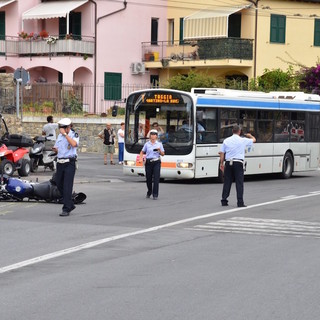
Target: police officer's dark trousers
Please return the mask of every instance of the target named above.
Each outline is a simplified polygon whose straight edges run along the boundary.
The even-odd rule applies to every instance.
[[[152,193],[153,197],[158,197],[159,188],[160,174],[161,166],[161,162],[160,160],[156,161],[151,161],[147,159],[145,166],[146,175],[146,179],[147,189],[148,189],[147,194],[150,196]]]
[[[63,211],[69,212],[74,208],[74,204],[72,199],[73,185],[76,168],[75,159],[74,161],[73,159],[68,162],[64,163],[57,163],[56,179],[56,183],[58,188],[60,192],[63,197]]]
[[[236,184],[237,200],[237,205],[240,206],[244,204],[243,197],[244,189],[243,184],[244,178],[244,174],[243,163],[237,161],[236,163],[234,160],[231,166],[229,161],[226,161],[225,165],[224,174],[224,182],[222,194],[222,198],[221,202],[224,206],[228,204],[227,198],[229,197],[232,183],[234,179]]]

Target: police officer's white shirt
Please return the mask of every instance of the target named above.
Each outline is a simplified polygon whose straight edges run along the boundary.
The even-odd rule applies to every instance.
[[[48,140],[56,140],[56,129],[58,128],[58,124],[56,123],[48,123],[43,126],[43,130],[45,133]]]
[[[234,134],[230,137],[225,139],[221,147],[221,148],[220,152],[225,153],[225,157],[226,161],[228,161],[232,159],[239,159],[244,160],[245,152],[246,147],[253,145],[253,140],[248,138],[242,137],[241,138],[238,134]]]
[[[77,146],[76,147],[72,147],[69,143],[66,137],[61,134],[62,133],[59,134],[54,147],[58,148],[58,152],[57,157],[60,158],[73,158],[77,156],[77,148],[79,144],[79,137],[78,133],[71,130],[68,134],[69,138],[70,137],[77,142]]]
[[[149,159],[156,159],[160,157],[160,155],[158,151],[154,151],[154,149],[159,149],[159,147],[161,151],[164,152],[164,149],[162,143],[158,141],[155,141],[155,142],[153,145],[151,141],[147,141],[144,145],[142,151],[146,154],[146,158]]]

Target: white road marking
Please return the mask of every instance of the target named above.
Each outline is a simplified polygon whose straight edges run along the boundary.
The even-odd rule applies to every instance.
[[[0,214],[1,216],[5,216],[7,214],[12,212],[14,211],[10,211],[6,210],[8,211],[1,211]]]
[[[298,197],[295,195],[287,195],[289,196],[281,197],[283,199],[288,199]]]
[[[226,220],[221,220],[214,222],[210,222],[204,225],[197,225],[192,228],[188,228],[188,230],[197,230],[219,232],[241,233],[245,234],[268,235],[280,235],[284,236],[307,237],[320,238],[320,223],[316,222],[309,222],[290,220],[266,219],[261,219],[241,217],[234,217]]]
[[[102,244],[118,240],[152,232],[171,227],[203,219],[205,219],[217,216],[241,211],[283,202],[317,196],[320,195],[320,193],[310,193],[305,195],[297,196],[294,198],[284,198],[248,206],[240,208],[235,208],[217,212],[197,216],[176,221],[144,229],[139,230],[134,232],[126,233],[90,242],[86,243],[73,247],[54,252],[27,260],[26,260],[0,268],[0,274],[25,267],[31,265],[52,259],[77,252],[86,249],[92,248]]]

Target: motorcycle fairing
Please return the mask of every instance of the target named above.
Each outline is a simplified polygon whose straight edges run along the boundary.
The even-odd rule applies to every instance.
[[[9,193],[17,197],[18,198],[22,199],[25,197],[29,197],[33,192],[33,188],[31,184],[20,179],[14,178],[9,178],[7,184],[5,188]]]

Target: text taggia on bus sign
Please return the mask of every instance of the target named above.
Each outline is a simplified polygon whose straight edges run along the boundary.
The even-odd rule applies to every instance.
[[[154,94],[152,93],[151,95],[145,96],[145,98],[144,102],[147,103],[169,104],[179,104],[180,102],[180,101],[179,97],[175,96],[172,94],[160,94],[158,93]]]

